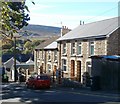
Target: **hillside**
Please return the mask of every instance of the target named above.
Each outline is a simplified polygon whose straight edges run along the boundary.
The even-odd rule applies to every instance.
[[[62,28],[49,26],[37,25],[29,24],[29,25],[23,28],[21,32],[20,30],[20,34],[22,34],[24,36],[39,37],[37,36],[41,37],[45,37],[54,36],[60,35],[60,29]]]

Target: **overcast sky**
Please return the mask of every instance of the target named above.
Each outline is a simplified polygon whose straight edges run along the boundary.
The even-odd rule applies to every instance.
[[[29,8],[30,12],[29,14],[31,19],[29,22],[30,24],[34,24],[43,25],[52,26],[61,27],[62,25],[67,26],[67,27],[72,29],[76,27],[80,24],[80,20],[85,22],[86,23],[92,22],[105,19],[114,17],[118,16],[118,1],[120,0],[94,0],[90,1],[86,0],[66,0],[33,0],[35,3],[35,5],[32,4],[30,0],[27,0],[26,4]]]

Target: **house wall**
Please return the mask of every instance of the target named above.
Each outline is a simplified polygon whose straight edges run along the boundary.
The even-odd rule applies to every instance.
[[[34,50],[34,72],[38,71],[37,70],[37,52],[38,51]]]
[[[54,52],[57,50],[47,50],[46,53],[47,53],[46,56],[46,73],[51,74],[49,75],[53,75],[53,71],[55,71],[55,65],[57,69],[58,65],[58,62],[54,60]],[[51,52],[50,57],[51,57],[50,60],[48,59],[49,55],[48,52]],[[48,70],[49,68],[48,64],[49,65],[51,66],[51,70],[50,71]],[[57,60],[58,60],[58,59],[57,58]]]
[[[115,31],[111,34],[110,35],[108,38],[108,40],[107,45],[108,43],[107,47],[108,51],[107,49],[107,54],[110,55],[120,55],[120,27],[119,29]]]
[[[40,69],[42,68],[43,69],[43,73],[47,73],[52,74],[55,67],[55,66],[58,67],[58,61],[54,61],[54,51],[56,50],[38,50],[40,51],[35,51],[34,55],[35,53],[35,58],[36,62],[35,60],[35,66],[34,71],[38,73],[39,75],[40,73]],[[51,73],[48,72],[48,64],[51,65]],[[50,53],[51,60],[48,60],[48,52],[51,51],[51,55]],[[43,57],[42,55],[43,53]]]
[[[62,60],[64,59],[68,62],[66,63],[67,65],[67,71],[64,71],[64,77],[72,78],[71,77],[71,60],[74,60],[75,74],[74,78],[71,79],[76,80],[77,78],[77,61],[80,61],[81,63],[81,83],[82,81],[82,76],[85,71],[89,71],[87,69],[87,64],[85,63],[90,62],[91,64],[91,59],[89,53],[89,45],[90,41],[94,41],[94,55],[106,55],[107,53],[107,49],[106,44],[107,46],[107,40],[105,39],[98,40],[94,39],[90,40],[74,40],[66,41],[62,41],[61,44],[59,42],[58,45],[59,51],[61,46],[61,56],[59,56],[59,62],[61,62],[61,70],[62,68]],[[77,55],[77,45],[80,41],[82,45],[81,44],[82,49],[82,53],[81,55]],[[71,43],[75,43],[75,55],[71,55]],[[63,44],[66,43],[66,49],[67,47],[66,54],[63,54]]]

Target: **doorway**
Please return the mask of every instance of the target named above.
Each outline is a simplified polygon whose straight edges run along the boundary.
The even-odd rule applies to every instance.
[[[77,61],[77,81],[81,82],[81,61]]]
[[[71,60],[71,79],[74,79],[75,73],[75,61],[73,60]]]

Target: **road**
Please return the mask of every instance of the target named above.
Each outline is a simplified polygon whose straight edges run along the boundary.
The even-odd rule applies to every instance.
[[[71,103],[74,104],[78,103],[79,104],[83,104],[88,102],[88,104],[91,102],[91,104],[110,104],[107,102],[114,102],[118,101],[118,97],[114,96],[109,96],[97,94],[90,93],[86,93],[78,90],[67,88],[69,89],[63,88],[55,88],[36,90],[31,89],[27,89],[24,84],[13,83],[11,84],[3,84],[2,87],[1,96],[2,94],[2,101],[1,99],[2,104],[6,104],[5,102],[9,102],[7,104],[14,104],[14,102],[17,102],[17,104],[25,104],[27,103],[32,104],[49,103],[47,104],[56,102],[61,103],[65,102],[71,104]],[[117,104],[115,103],[109,103],[112,104]]]

